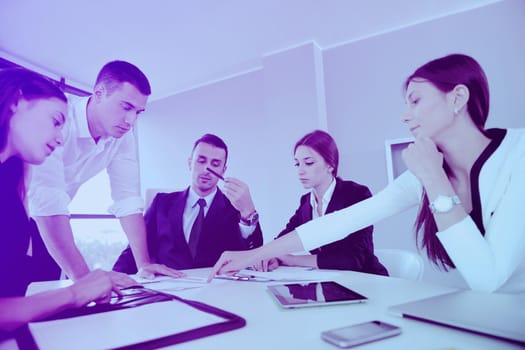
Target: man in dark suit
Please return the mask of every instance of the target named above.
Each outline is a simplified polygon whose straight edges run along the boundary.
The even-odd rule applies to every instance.
[[[228,153],[227,147],[223,140],[213,134],[206,134],[195,142],[188,164],[192,175],[192,185],[183,191],[157,194],[145,216],[149,251],[153,260],[175,269],[187,269],[213,266],[224,250],[244,250],[262,246],[263,240],[257,214],[247,184],[237,179],[229,177],[224,179],[223,193],[216,185],[225,172]],[[129,246],[121,254],[112,270],[127,273],[137,273],[136,265]]]

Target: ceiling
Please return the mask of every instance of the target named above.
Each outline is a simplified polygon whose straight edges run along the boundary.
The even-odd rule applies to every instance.
[[[132,62],[141,68],[149,78],[153,88],[152,101],[193,87],[259,67],[263,55],[314,40],[322,49],[410,25],[492,3],[497,0],[293,0],[110,0],[75,1],[71,0],[0,0],[0,56],[55,77],[64,77],[68,84],[90,91],[99,68],[109,60],[120,59]]]

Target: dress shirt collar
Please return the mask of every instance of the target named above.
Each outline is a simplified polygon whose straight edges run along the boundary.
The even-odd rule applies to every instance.
[[[326,212],[327,207],[332,197],[333,193],[335,189],[336,182],[335,178],[334,178],[324,194],[322,198],[322,214],[323,216]],[[314,190],[312,188],[310,195],[310,200],[311,206],[313,210],[314,217],[317,217],[317,204],[315,198]]]
[[[85,97],[79,98],[78,103],[73,104],[73,115],[75,119],[76,123],[78,127],[78,138],[92,138],[89,130],[87,118],[87,106],[90,96]]]
[[[87,96],[79,98],[78,103],[73,104],[73,113],[78,129],[78,138],[86,138],[90,139],[94,141],[94,140],[89,130],[88,120],[87,115],[87,107],[91,96]],[[101,136],[98,143],[103,143],[110,137],[106,136]]]
[[[206,201],[206,209],[209,208],[209,207],[213,200],[217,192],[217,188],[211,193],[208,195],[204,197],[199,196],[190,186],[189,193],[188,191],[188,196],[187,205],[192,208],[196,206],[199,199],[202,198]]]

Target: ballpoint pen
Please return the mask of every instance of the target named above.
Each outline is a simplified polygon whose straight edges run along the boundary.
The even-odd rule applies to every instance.
[[[215,171],[208,167],[206,167],[207,172],[208,171],[220,179],[224,181],[224,177]]]

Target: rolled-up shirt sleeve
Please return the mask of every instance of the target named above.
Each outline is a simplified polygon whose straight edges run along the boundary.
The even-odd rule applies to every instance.
[[[114,202],[109,208],[108,211],[117,217],[121,217],[139,213],[143,213],[144,203],[140,193],[140,174],[136,144],[134,141],[134,133],[130,133],[125,135],[115,156],[109,164],[107,168],[107,172],[109,177],[111,189],[111,195]]]
[[[297,231],[305,250],[309,251],[332,242],[342,239],[348,235],[348,232],[354,232],[374,224],[383,219],[417,205],[420,201],[422,190],[421,185],[417,178],[411,173],[407,171],[401,175],[391,184],[374,196],[348,207],[323,216],[310,221],[296,228]],[[322,236],[319,232],[323,232]]]
[[[64,165],[62,159],[63,148],[58,148],[40,165],[31,167],[31,180],[28,193],[28,204],[30,216],[34,217],[41,216],[64,215],[69,215],[68,205],[70,204],[71,199],[67,192],[64,174]]]

